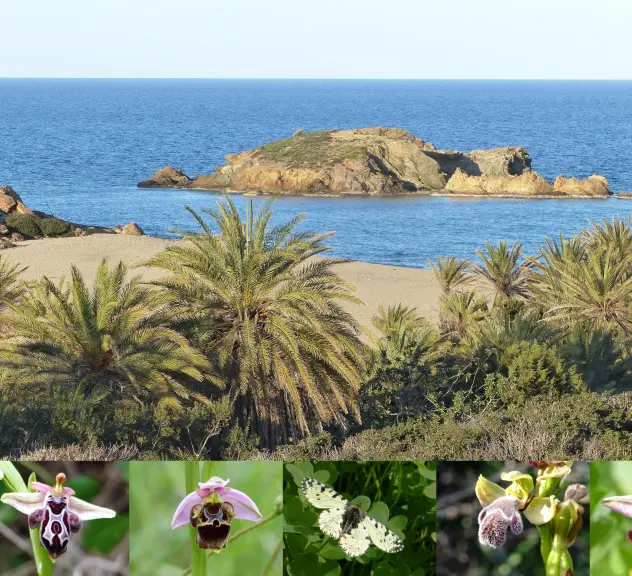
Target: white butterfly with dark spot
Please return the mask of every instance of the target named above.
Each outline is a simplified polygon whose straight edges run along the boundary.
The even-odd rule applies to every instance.
[[[357,505],[353,505],[329,486],[313,478],[303,478],[302,483],[302,490],[309,502],[317,508],[326,509],[319,515],[319,526],[322,532],[333,538],[339,539],[339,545],[348,556],[353,557],[362,555],[368,548],[371,542],[384,551],[390,553],[400,552],[403,548],[403,542],[397,535],[388,529],[381,523],[366,515]]]

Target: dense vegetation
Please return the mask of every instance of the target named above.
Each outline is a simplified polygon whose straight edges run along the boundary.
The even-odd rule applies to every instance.
[[[0,262],[0,454],[25,454],[36,449],[77,445],[144,456],[254,458],[380,458],[448,459],[621,458],[632,455],[632,226],[630,220],[605,221],[569,239],[545,240],[536,256],[524,256],[521,244],[486,245],[474,262],[440,257],[432,268],[442,288],[439,325],[431,324],[412,309],[395,306],[375,312],[373,338],[367,340],[343,304],[356,301],[353,288],[337,275],[338,260],[326,257],[328,235],[296,231],[300,216],[285,225],[273,226],[268,203],[255,215],[251,207],[243,221],[228,199],[204,218],[194,213],[201,231],[182,235],[185,240],[145,263],[164,270],[164,277],[148,286],[121,266],[104,265],[89,283],[74,269],[68,281],[24,284],[17,269]]]

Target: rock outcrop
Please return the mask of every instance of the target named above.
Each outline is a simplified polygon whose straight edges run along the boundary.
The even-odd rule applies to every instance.
[[[458,168],[446,185],[446,191],[458,194],[475,195],[542,196],[550,196],[554,194],[554,188],[546,179],[534,172],[528,172],[518,175],[492,175],[470,176]]]
[[[597,175],[593,175],[584,180],[573,178],[569,178],[559,175],[556,179],[554,185],[554,190],[559,193],[567,195],[590,196],[608,196],[610,192],[607,179],[602,176]]]
[[[0,186],[0,217],[4,218],[6,216],[14,213],[25,214],[34,214],[29,208],[25,206],[19,194],[10,186]]]
[[[131,222],[126,224],[121,228],[119,233],[123,235],[136,236],[143,236],[144,232],[140,226],[134,222]]]
[[[27,239],[33,239],[47,237],[76,236],[92,232],[108,233],[113,231],[106,228],[91,226],[79,226],[42,212],[31,210],[25,205],[17,192],[11,186],[0,186],[0,249],[12,248],[16,243],[22,242]]]
[[[291,138],[272,142],[249,151],[226,155],[226,163],[211,173],[191,179],[182,170],[166,167],[137,185],[141,187],[172,188],[187,188],[248,193],[326,195],[389,195],[413,193],[433,193],[514,196],[602,196],[610,194],[605,178],[596,176],[583,180],[558,178],[554,185],[533,171],[528,151],[521,147],[503,147],[466,153],[453,150],[441,150],[404,130],[395,128],[365,128],[356,130],[326,131],[306,133],[298,132]]]
[[[158,171],[148,180],[138,183],[138,187],[154,188],[185,187],[193,181],[181,170],[170,166],[168,166]]]

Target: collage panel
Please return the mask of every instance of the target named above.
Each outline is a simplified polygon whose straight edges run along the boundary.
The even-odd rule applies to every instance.
[[[128,560],[130,543],[128,494],[129,490],[129,462],[62,462],[0,461],[0,576],[125,576],[129,575]]]
[[[493,461],[489,462],[440,462],[438,466],[437,525],[437,575],[452,576],[456,574],[467,576],[543,576],[590,576],[590,492],[592,481],[589,463],[564,461],[514,462]]]
[[[591,576],[630,576],[632,572],[632,461],[593,461],[590,465],[592,487],[591,492]]]
[[[249,576],[276,576],[282,573],[282,463],[257,461],[249,462],[169,462],[149,461],[130,463],[130,524],[133,536],[130,548],[130,575],[175,576],[238,575]]]
[[[284,464],[283,480],[284,508],[284,574],[288,576],[391,575],[435,576],[436,572],[435,540],[436,536],[436,468],[433,462],[413,462],[298,461]]]

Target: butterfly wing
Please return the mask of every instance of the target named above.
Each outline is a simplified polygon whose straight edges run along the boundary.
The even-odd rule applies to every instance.
[[[319,526],[322,532],[330,537],[338,539],[342,533],[342,527],[344,511],[344,508],[331,508],[333,509],[328,509],[322,512],[319,517]]]
[[[346,554],[351,557],[355,557],[364,554],[370,545],[370,539],[368,530],[365,522],[361,522],[357,527],[353,529],[348,533],[341,536],[339,541],[339,545]]]
[[[301,488],[305,496],[310,503],[317,508],[332,509],[344,509],[348,502],[342,496],[329,486],[313,478],[303,478]]]
[[[381,523],[367,516],[362,523],[366,528],[368,534],[371,540],[377,547],[386,552],[393,553],[401,551],[404,546],[402,540],[393,532],[387,528]]]

